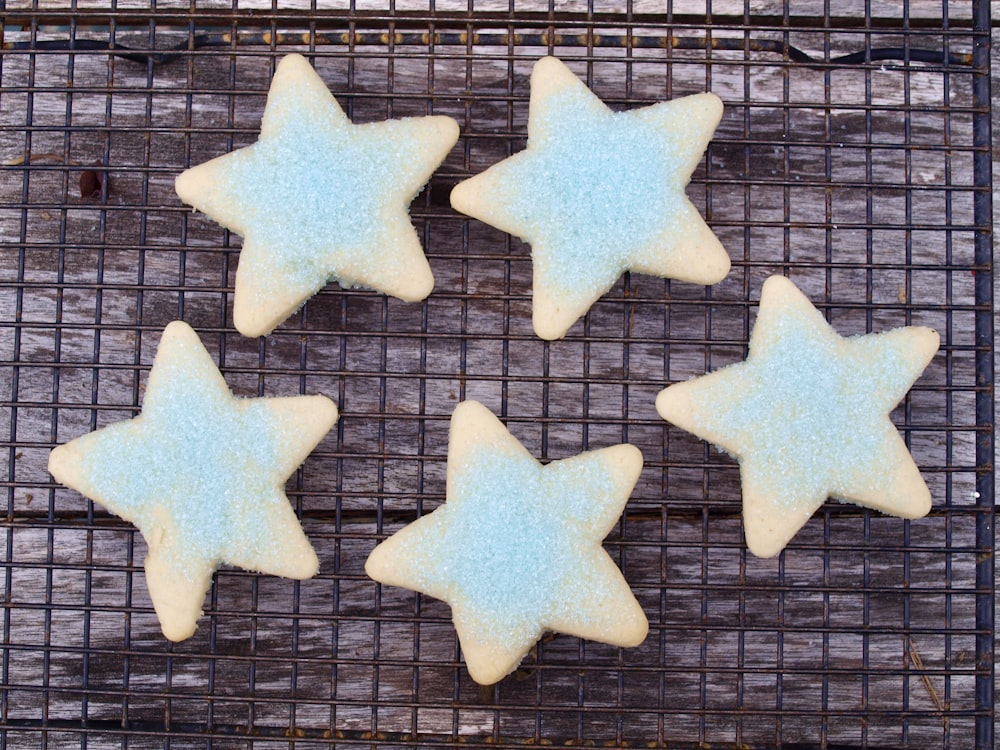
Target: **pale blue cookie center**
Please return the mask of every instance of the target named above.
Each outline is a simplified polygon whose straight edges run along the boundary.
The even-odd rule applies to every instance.
[[[614,493],[613,482],[599,461],[581,461],[573,481],[560,484],[547,480],[544,472],[532,458],[487,444],[469,452],[469,459],[456,474],[447,504],[436,512],[445,514],[446,535],[435,544],[437,561],[432,575],[451,581],[455,600],[479,618],[480,635],[484,640],[505,643],[536,637],[554,606],[564,606],[567,601],[587,599],[590,593],[575,574],[583,558],[579,547],[595,545],[573,520],[582,516],[581,506],[592,498],[608,498]]]
[[[662,234],[682,231],[671,222],[683,210],[685,175],[678,175],[679,150],[665,138],[662,130],[626,113],[593,112],[593,103],[574,90],[551,97],[534,121],[540,124],[529,143],[531,158],[522,160],[515,178],[501,185],[496,200],[511,207],[511,214],[524,225],[524,238],[533,244],[533,260],[540,272],[555,285],[555,294],[589,297],[630,266],[638,249],[654,243]],[[589,106],[588,117],[569,120],[563,112]]]
[[[884,407],[873,395],[897,381],[896,369],[903,353],[884,352],[885,356],[864,360],[845,354],[845,348],[828,336],[818,336],[814,323],[791,315],[771,322],[747,362],[732,366],[740,372],[740,381],[729,394],[712,393],[713,398],[701,397],[692,405],[701,429],[731,435],[730,449],[742,460],[753,462],[754,476],[774,501],[790,506],[817,493],[837,493],[838,488],[852,487],[855,491],[875,490],[880,483],[880,468],[888,469],[887,432]]]
[[[295,286],[314,286],[317,280],[334,278],[347,284],[371,276],[382,261],[388,197],[399,191],[399,180],[406,178],[398,165],[410,156],[387,139],[362,137],[347,121],[332,121],[327,110],[302,103],[302,117],[292,117],[278,132],[248,148],[234,153],[231,168],[226,173],[224,190],[244,195],[247,239],[267,250],[267,261]]]
[[[218,388],[207,384],[198,372],[186,372],[184,368],[160,364],[164,379],[158,385],[155,403],[145,409],[141,420],[112,425],[119,439],[97,441],[84,458],[85,475],[96,491],[148,536],[163,531],[162,548],[179,570],[190,574],[202,568],[195,561],[215,556],[258,535],[242,533],[245,519],[260,515],[259,505],[275,494],[274,466],[280,452],[269,429],[252,412],[238,408],[227,394],[222,400]],[[184,561],[188,554],[192,557],[191,568]]]

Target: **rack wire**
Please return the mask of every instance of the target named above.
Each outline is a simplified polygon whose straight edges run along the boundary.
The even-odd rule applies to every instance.
[[[994,715],[993,362],[989,64],[989,3],[857,4],[833,16],[830,4],[765,4],[759,13],[741,3],[629,5],[605,13],[572,0],[547,7],[423,4],[351,7],[176,3],[60,6],[8,0],[0,35],[0,350],[4,486],[0,739],[4,747],[272,747],[566,746],[992,748]],[[643,646],[624,651],[563,636],[546,637],[515,674],[490,690],[478,690],[463,668],[446,604],[367,580],[362,564],[376,541],[443,501],[448,418],[459,399],[481,399],[543,461],[627,440],[642,449],[646,468],[623,518],[606,543],[652,620]],[[342,420],[291,481],[288,492],[322,561],[319,577],[301,584],[226,568],[217,574],[196,636],[173,646],[161,637],[142,577],[143,541],[133,528],[52,481],[45,468],[51,446],[137,413],[160,330],[175,317],[195,326],[238,396],[326,393],[341,405]],[[281,55],[303,51],[356,122],[432,112],[457,118],[462,139],[411,209],[438,282],[424,304],[404,304],[370,292],[329,286],[269,337],[249,341],[231,328],[231,290],[240,241],[182,205],[171,190],[179,170],[255,140],[270,76]],[[448,208],[450,186],[524,146],[529,68],[543,54],[557,54],[617,110],[709,89],[724,97],[727,112],[689,191],[734,259],[730,277],[712,288],[626,275],[561,342],[540,342],[530,328],[530,261],[526,246]],[[907,324],[931,325],[942,333],[942,350],[893,416],[932,489],[934,510],[911,523],[835,503],[826,505],[776,560],[757,560],[743,549],[737,464],[657,418],[652,402],[661,387],[743,358],[763,278],[790,274],[845,336]]]

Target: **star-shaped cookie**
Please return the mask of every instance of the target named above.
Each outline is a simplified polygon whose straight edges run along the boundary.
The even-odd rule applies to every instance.
[[[727,253],[686,195],[685,188],[720,120],[723,106],[719,97],[708,93],[685,97],[630,111],[613,112],[557,58],[547,57],[536,62],[531,77],[527,148],[454,187],[451,197],[453,207],[530,243],[533,263],[533,323],[536,334],[547,340],[560,338],[627,270],[711,285],[724,279],[731,265]]]
[[[283,57],[271,83],[258,142],[190,169],[177,176],[175,189],[182,200],[244,237],[235,284],[234,324],[246,336],[266,335],[332,279],[344,286],[361,285],[407,301],[424,300],[435,282],[407,207],[458,139],[458,123],[443,116],[411,117],[357,125],[351,122],[316,72],[300,54]]]
[[[151,370],[140,416],[94,431],[52,450],[48,466],[53,477],[137,526],[148,544],[145,571],[148,588],[165,637],[177,641],[188,638],[194,631],[213,572],[223,563],[299,580],[316,574],[318,560],[282,488],[290,475],[336,422],[338,409],[326,397],[235,398],[196,334],[187,324],[176,320],[165,329]]]
[[[924,327],[906,327],[848,338],[840,337],[789,279],[775,275],[765,282],[746,360],[662,390],[655,403],[662,418],[724,449],[738,459],[741,470],[744,528],[748,549],[760,558],[777,555],[829,496],[905,518],[919,518],[930,512],[931,494],[889,415],[929,363],[939,346],[938,332]]]
[[[547,629],[620,646],[636,646],[645,638],[649,623],[621,573],[600,543],[618,519],[641,472],[642,456],[634,446],[622,444],[542,465],[535,460],[486,407],[468,400],[457,407],[452,418],[449,442],[445,504],[399,531],[374,549],[367,561],[366,572],[377,581],[426,593],[449,603],[470,675],[482,685],[493,684],[515,669],[527,652]]]

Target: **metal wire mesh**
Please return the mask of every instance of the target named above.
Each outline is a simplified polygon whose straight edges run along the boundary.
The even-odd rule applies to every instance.
[[[5,478],[0,736],[6,746],[301,746],[329,742],[344,747],[564,745],[938,747],[993,747],[993,376],[988,2],[880,7],[778,6],[752,15],[750,4],[621,8],[422,5],[281,10],[201,3],[107,8],[7,2],[0,59],[0,348]],[[637,649],[622,650],[561,636],[546,638],[512,678],[481,692],[464,672],[446,604],[371,583],[362,564],[377,540],[443,501],[448,417],[465,397],[483,401],[542,460],[628,440],[643,449],[646,470],[619,525],[607,543],[652,621],[650,637]],[[51,481],[44,467],[51,446],[136,413],[159,333],[175,317],[196,327],[237,395],[329,394],[342,408],[341,422],[294,477],[288,492],[322,560],[320,576],[300,584],[226,568],[217,574],[196,636],[175,646],[162,639],[142,578],[143,541],[133,528]],[[171,187],[180,169],[254,141],[276,59],[291,51],[305,51],[353,120],[431,113],[454,115],[463,130],[459,145],[411,208],[438,283],[424,304],[405,304],[365,291],[329,286],[269,337],[249,341],[231,327],[231,290],[240,241],[180,204]],[[447,207],[450,186],[524,146],[530,65],[546,52],[566,60],[611,107],[621,109],[708,89],[726,100],[726,116],[689,191],[734,259],[729,278],[710,288],[626,275],[560,343],[540,342],[530,329],[530,262],[526,246]],[[737,464],[657,418],[652,402],[660,387],[743,358],[762,280],[772,273],[790,274],[844,335],[914,323],[940,330],[943,349],[894,416],[933,492],[931,516],[913,523],[828,503],[776,560],[756,560],[743,549]],[[158,56],[122,50],[182,49]]]

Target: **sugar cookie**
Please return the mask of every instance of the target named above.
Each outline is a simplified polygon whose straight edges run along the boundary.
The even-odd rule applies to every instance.
[[[423,592],[449,603],[470,675],[480,684],[492,684],[514,670],[531,647],[547,629],[621,646],[637,646],[646,636],[649,623],[624,578],[600,543],[617,521],[640,474],[643,458],[634,446],[623,444],[540,465],[485,406],[471,400],[458,405],[452,418],[448,454],[446,503],[393,535],[375,548],[366,562],[366,572],[377,581]]]
[[[746,360],[662,390],[655,404],[662,418],[724,449],[738,459],[741,469],[744,526],[748,549],[760,558],[778,554],[829,496],[906,518],[920,518],[932,507],[929,490],[889,415],[932,359],[940,344],[937,332],[925,327],[904,327],[881,333],[846,338],[839,336],[791,281],[776,275],[765,282]]]
[[[725,278],[731,264],[726,252],[686,195],[684,190],[722,115],[722,101],[714,94],[698,94],[630,111],[613,112],[555,57],[539,59],[532,71],[527,148],[454,187],[451,197],[453,207],[530,243],[533,263],[533,325],[542,339],[559,339],[627,270],[711,285]]]
[[[149,377],[140,416],[113,424],[53,449],[48,466],[53,477],[137,526],[148,544],[145,571],[150,594],[165,637],[179,642],[193,634],[213,572],[223,563],[295,579],[306,579],[316,574],[319,562],[284,492],[283,483],[336,422],[338,409],[324,396],[242,399],[234,397],[196,333],[186,324],[177,320],[165,328]]]
[[[187,170],[177,177],[175,187],[181,199],[244,238],[235,284],[234,324],[246,336],[266,335],[331,280],[368,287],[409,302],[424,299],[433,288],[433,275],[407,211],[410,203],[458,139],[458,125],[452,118],[442,116],[412,117],[358,125],[351,122],[313,68],[302,55],[292,54],[281,59],[270,88],[258,142]]]

